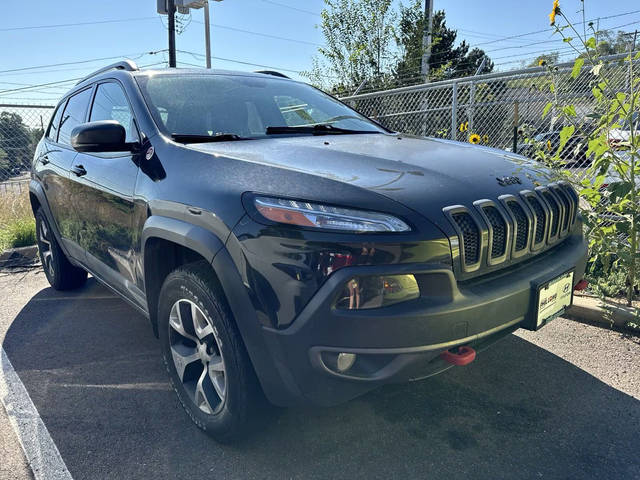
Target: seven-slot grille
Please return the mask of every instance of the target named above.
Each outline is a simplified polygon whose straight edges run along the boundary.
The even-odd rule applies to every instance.
[[[578,196],[568,184],[561,183],[538,188],[534,191],[522,191],[519,196],[509,195],[501,196],[499,201],[482,200],[474,203],[475,211],[465,206],[448,207],[444,209],[456,227],[462,267],[466,271],[473,271],[479,269],[484,260],[486,264],[493,265],[514,257],[519,257],[540,249],[545,245],[552,245],[567,235],[576,219],[578,207]],[[483,238],[483,231],[488,232]]]

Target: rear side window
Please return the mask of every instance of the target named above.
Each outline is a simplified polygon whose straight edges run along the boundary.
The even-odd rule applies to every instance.
[[[94,100],[90,117],[90,121],[111,120],[116,120],[126,129],[126,142],[134,142],[138,140],[138,136],[135,125],[133,114],[125,94],[121,87],[118,84],[111,82],[99,84]]]
[[[46,137],[53,142],[57,142],[58,134],[60,119],[65,108],[66,102],[64,102],[57,108],[50,125]]]
[[[70,145],[70,139],[72,130],[78,125],[84,122],[90,99],[91,93],[91,89],[89,88],[71,97],[68,101],[60,123],[58,138],[58,142],[65,145]]]

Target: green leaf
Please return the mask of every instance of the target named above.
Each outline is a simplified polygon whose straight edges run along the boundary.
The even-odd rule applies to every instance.
[[[591,49],[595,49],[596,47],[596,42],[595,37],[590,37],[585,43],[586,47]]]
[[[570,117],[576,117],[577,115],[575,108],[573,105],[569,105],[564,107],[563,106],[562,110],[564,114]]]
[[[579,74],[584,63],[584,58],[579,57],[575,60],[573,68],[571,73],[571,77],[575,79]]]
[[[545,118],[546,116],[549,112],[552,107],[552,103],[550,102],[548,102],[545,106],[542,113],[542,118]]]
[[[563,42],[568,43],[569,43],[574,39],[571,37],[565,37],[564,39],[563,37]]]
[[[562,128],[560,132],[560,140],[559,145],[557,151],[561,153],[563,149],[570,137],[574,134],[575,130],[575,128],[573,125],[569,125]]]

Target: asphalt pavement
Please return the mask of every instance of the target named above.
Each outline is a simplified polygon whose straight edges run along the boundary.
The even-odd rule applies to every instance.
[[[220,446],[193,426],[171,390],[148,321],[92,279],[78,292],[56,292],[49,288],[40,270],[23,273],[0,273],[0,341],[72,476],[77,479],[128,478],[311,479],[318,478],[640,478],[640,339],[559,318],[538,333],[518,331],[479,355],[470,366],[458,367],[430,379],[409,384],[388,386],[334,408],[275,409],[264,430],[235,446]],[[31,475],[4,410],[0,408],[0,478],[27,478]]]

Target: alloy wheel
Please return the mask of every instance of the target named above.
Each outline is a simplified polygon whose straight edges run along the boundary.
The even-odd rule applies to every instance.
[[[43,268],[47,270],[52,277],[54,275],[53,252],[51,241],[51,234],[48,228],[46,221],[40,219],[39,238],[39,248],[42,256]]]
[[[169,345],[176,372],[190,398],[199,409],[208,414],[213,414],[219,411],[224,405],[227,389],[227,379],[224,361],[221,352],[221,342],[217,331],[209,318],[198,305],[188,299],[180,299],[171,307],[169,322]]]

